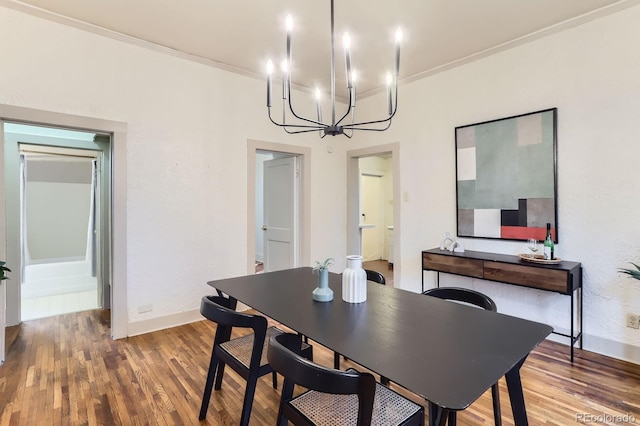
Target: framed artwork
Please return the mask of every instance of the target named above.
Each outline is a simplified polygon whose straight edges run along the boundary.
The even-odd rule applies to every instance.
[[[456,166],[457,235],[461,237],[482,238],[509,240],[544,239],[546,235],[546,224],[550,223],[554,241],[558,243],[557,209],[557,108],[539,111],[455,128]]]

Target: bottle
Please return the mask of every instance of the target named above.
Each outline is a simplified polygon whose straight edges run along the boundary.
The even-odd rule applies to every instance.
[[[547,260],[553,260],[554,258],[554,242],[551,233],[551,228],[550,223],[547,223],[546,228],[547,226],[546,237],[544,241],[544,259]]]

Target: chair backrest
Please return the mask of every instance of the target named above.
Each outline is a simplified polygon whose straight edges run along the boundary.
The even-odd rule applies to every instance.
[[[436,288],[430,289],[422,293],[423,295],[427,295],[443,299],[462,302],[471,304],[486,310],[496,312],[497,308],[495,302],[488,296],[474,290],[464,288],[452,287],[440,287]]]
[[[371,270],[365,270],[368,282],[369,281],[371,281],[384,285],[386,284],[386,281],[383,275],[379,272]]]
[[[367,425],[371,423],[376,385],[376,381],[372,374],[361,372],[353,372],[331,369],[314,363],[300,356],[301,348],[301,336],[289,333],[284,333],[272,337],[269,342],[267,355],[270,366],[285,378],[285,384],[283,388],[282,399],[285,403],[292,395],[285,395],[285,390],[289,381],[311,390],[325,393],[351,395],[358,395],[358,425]]]
[[[204,296],[201,301],[200,313],[206,318],[217,323],[216,334],[214,340],[214,346],[230,340],[232,327],[245,328],[252,328],[254,335],[254,342],[251,362],[259,362],[266,335],[267,325],[267,321],[265,317],[258,315],[254,315],[237,312],[235,310],[235,300],[220,296]]]

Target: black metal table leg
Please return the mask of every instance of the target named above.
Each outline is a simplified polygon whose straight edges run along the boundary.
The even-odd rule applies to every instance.
[[[520,369],[526,358],[526,356],[512,368],[505,376],[510,400],[515,424],[517,426],[528,426],[528,422],[522,386],[520,374]]]

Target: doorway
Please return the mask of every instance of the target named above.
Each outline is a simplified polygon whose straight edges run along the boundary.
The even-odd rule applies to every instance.
[[[247,163],[247,272],[252,273],[296,267],[307,264],[309,260],[310,223],[310,201],[307,195],[310,191],[310,148],[252,140],[248,140]]]
[[[21,314],[22,321],[99,308],[104,305],[98,289],[102,282],[100,273],[102,269],[99,238],[101,203],[100,191],[102,152],[94,150],[81,150],[57,147],[20,144],[20,238],[22,255]],[[90,134],[92,140],[96,135]]]
[[[395,171],[399,170],[399,144],[395,143],[351,151],[347,151],[347,252],[362,255],[365,268],[376,270],[384,274],[389,284],[396,285],[395,276],[400,274],[399,237],[400,218],[399,201],[399,179]]]
[[[111,266],[111,189],[110,168],[111,158],[110,135],[53,127],[6,122],[3,127],[5,154],[6,213],[8,256],[16,267],[11,278],[20,284],[13,286],[7,296],[7,325],[17,325],[22,321],[76,311],[111,306],[110,274]]]
[[[7,124],[16,123],[30,123],[34,126],[85,131],[89,129],[97,135],[94,143],[103,148],[103,182],[109,185],[110,192],[103,192],[110,203],[103,205],[104,211],[102,224],[103,234],[110,237],[103,241],[102,262],[105,294],[109,295],[110,319],[110,330],[113,340],[128,337],[127,296],[127,234],[126,229],[127,171],[127,123],[83,116],[76,114],[68,114],[9,105],[0,104],[0,163],[4,168],[4,173],[0,173],[0,232],[6,239],[0,241],[0,256],[12,267],[11,282],[20,281],[21,270],[13,265],[20,265],[19,221],[19,157],[17,143],[6,143],[4,129]],[[3,280],[0,284],[0,364],[5,360],[5,327],[20,324],[20,285],[8,285]]]
[[[90,306],[110,308],[111,224],[110,135],[46,126],[7,122],[3,126],[5,154],[6,215],[8,247],[7,256],[15,266],[13,279],[20,284],[8,287],[6,319],[9,326],[19,324],[22,320],[38,318],[63,313],[74,305],[83,310],[89,303],[79,305],[77,292],[90,289],[92,298]],[[85,212],[80,217],[74,213]],[[23,314],[23,302],[27,310]]]

